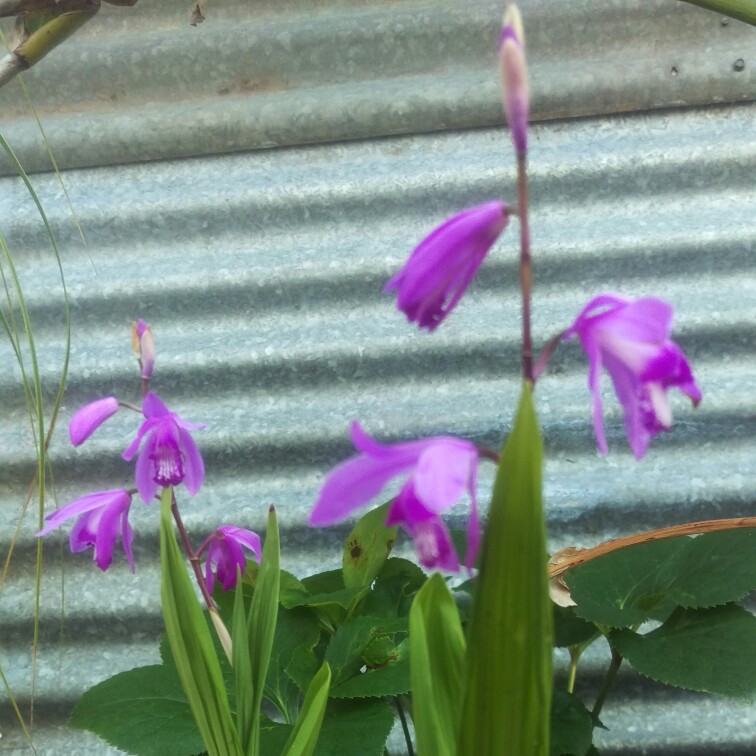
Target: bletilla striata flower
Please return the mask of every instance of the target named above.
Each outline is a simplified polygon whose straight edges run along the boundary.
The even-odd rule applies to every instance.
[[[576,333],[589,360],[588,386],[593,396],[593,424],[599,450],[605,455],[607,448],[603,427],[599,379],[603,366],[610,375],[618,398],[623,408],[626,431],[631,448],[637,460],[643,456],[652,436],[671,427],[672,416],[666,391],[671,387],[677,387],[690,398],[695,407],[703,397],[681,348],[670,339],[673,311],[671,305],[654,297],[635,299],[613,294],[601,294],[592,299],[583,309],[562,338],[567,339]]]
[[[467,529],[467,545],[466,564],[470,568],[475,560],[480,534],[475,493],[478,453],[473,443],[453,437],[438,437],[389,445],[380,444],[368,436],[355,420],[351,427],[351,439],[359,454],[338,465],[327,476],[308,519],[310,525],[323,526],[338,522],[379,494],[392,478],[408,472],[409,476],[388,510],[387,525],[401,524],[412,538],[421,563],[427,567],[455,571],[459,569],[459,561],[449,533],[440,516],[449,509],[467,492],[472,503]]]
[[[93,559],[100,569],[105,570],[111,565],[114,544],[119,535],[132,572],[134,572],[134,562],[131,545],[133,538],[133,532],[128,522],[128,515],[131,503],[132,493],[125,489],[114,489],[90,493],[74,500],[45,517],[47,523],[36,535],[41,537],[58,527],[66,520],[76,517],[77,519],[70,533],[70,547],[72,552],[78,552],[93,546]]]
[[[208,540],[205,567],[205,577],[208,590],[212,594],[214,577],[220,582],[224,590],[228,590],[236,586],[237,574],[237,568],[243,574],[246,564],[243,548],[248,548],[253,554],[255,559],[259,564],[261,553],[261,546],[260,537],[251,530],[225,525],[217,528]]]
[[[404,312],[409,320],[432,332],[456,306],[486,255],[509,221],[505,202],[497,200],[464,210],[445,221],[424,238],[413,251],[405,264],[385,285],[383,292],[397,290],[397,307]]]
[[[139,450],[135,472],[137,489],[143,501],[148,504],[154,497],[158,488],[184,483],[190,495],[197,493],[204,479],[204,463],[194,441],[188,431],[205,427],[204,424],[188,422],[169,410],[155,393],[149,392],[144,397],[142,409],[145,420],[140,426],[135,439],[122,454],[125,460],[130,461]]]

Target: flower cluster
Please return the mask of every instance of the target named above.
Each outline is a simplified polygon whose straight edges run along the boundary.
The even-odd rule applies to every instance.
[[[441,517],[467,490],[471,503],[466,564],[472,566],[480,533],[475,498],[476,451],[467,441],[446,437],[386,446],[374,442],[354,422],[351,439],[360,453],[335,468],[327,477],[308,519],[311,525],[327,525],[341,520],[378,494],[390,478],[408,471],[409,476],[388,510],[387,524],[401,524],[413,539],[420,562],[426,566],[455,571],[460,563]],[[608,371],[624,413],[625,426],[631,449],[638,460],[644,455],[652,436],[671,427],[671,412],[666,391],[676,386],[697,405],[702,397],[683,352],[671,339],[672,307],[664,301],[650,297],[636,300],[618,295],[603,294],[593,298],[561,336],[565,340],[577,334],[589,360],[588,384],[593,398],[593,423],[599,452],[606,454],[599,380],[603,367]],[[397,291],[397,308],[421,328],[434,331],[457,305],[481,264],[505,228],[512,213],[520,216],[520,224],[525,224],[526,207],[510,208],[503,200],[493,200],[461,211],[434,228],[413,250],[403,267],[387,281],[384,292]],[[519,11],[513,4],[507,10],[499,42],[502,103],[518,162],[518,182],[523,189],[529,107],[529,92],[524,51],[525,43]],[[544,351],[537,375],[559,339],[557,334]],[[529,361],[529,320],[523,332]],[[531,362],[524,372],[526,379],[535,380]],[[529,248],[522,248],[521,265],[529,260]],[[520,279],[529,287],[530,270]],[[523,299],[529,299],[529,289],[523,288]]]
[[[144,418],[137,430],[134,439],[122,453],[123,460],[130,461],[136,456],[135,489],[117,489],[92,492],[76,499],[45,517],[47,523],[36,535],[43,536],[69,519],[76,518],[70,537],[71,551],[78,552],[92,546],[94,562],[104,571],[111,565],[114,545],[119,535],[132,573],[134,569],[132,549],[133,532],[128,520],[132,497],[137,491],[144,504],[152,503],[161,488],[173,487],[183,483],[190,496],[196,494],[205,479],[204,462],[190,431],[205,428],[204,424],[186,421],[167,407],[157,394],[146,389],[153,372],[155,354],[151,328],[141,319],[132,326],[132,345],[139,362],[141,377],[145,391],[141,408],[135,407],[112,396],[90,402],[73,415],[69,424],[69,438],[74,447],[81,444],[122,407],[139,411]],[[254,532],[231,526],[221,526],[209,537],[203,548],[207,548],[206,567],[208,590],[212,590],[212,568],[225,589],[235,584],[237,566],[243,571],[245,562],[242,547],[250,548],[258,562],[260,557],[260,539]]]

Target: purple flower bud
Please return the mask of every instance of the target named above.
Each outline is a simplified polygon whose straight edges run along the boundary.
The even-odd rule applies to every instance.
[[[504,114],[511,131],[512,140],[516,151],[520,154],[525,154],[527,147],[527,132],[529,113],[529,90],[524,50],[524,36],[521,17],[517,6],[513,4],[507,7],[504,17],[499,47],[499,60]]]
[[[133,532],[128,522],[128,515],[131,503],[131,493],[124,489],[114,489],[91,493],[74,500],[45,517],[48,522],[36,535],[41,537],[58,527],[66,520],[76,517],[76,521],[70,535],[70,547],[72,552],[78,552],[93,546],[93,558],[100,569],[105,570],[111,565],[114,544],[119,534],[132,572],[134,572],[134,563],[132,549]]]
[[[246,564],[243,547],[248,549],[253,553],[255,560],[259,563],[261,555],[261,546],[260,537],[252,531],[232,526],[225,525],[217,528],[209,539],[205,564],[205,578],[209,593],[213,591],[214,576],[219,580],[224,590],[228,590],[236,586],[237,574],[237,568],[243,574]]]
[[[327,476],[308,519],[309,524],[319,526],[328,525],[338,522],[379,494],[391,479],[404,473],[408,476],[398,496],[394,499],[387,515],[387,524],[401,524],[414,540],[419,559],[425,566],[454,571],[459,570],[459,561],[440,515],[450,509],[466,491],[471,500],[466,561],[468,568],[474,563],[479,539],[479,525],[475,492],[478,456],[476,447],[468,441],[446,436],[390,445],[380,444],[365,434],[355,420],[351,428],[352,441],[359,454],[337,466]]]
[[[132,323],[132,349],[140,364],[141,378],[147,380],[151,378],[153,372],[155,357],[154,341],[150,326],[141,319]]]
[[[126,461],[131,460],[139,449],[141,442],[145,439],[137,460],[135,474],[137,489],[144,502],[149,503],[154,497],[158,488],[184,483],[190,495],[194,495],[200,487],[204,479],[204,463],[194,441],[188,431],[206,427],[202,424],[185,421],[175,413],[169,411],[156,394],[148,392],[144,398],[142,410],[146,419],[139,427],[136,438],[121,455]]]
[[[100,425],[117,411],[119,406],[118,401],[115,397],[107,397],[87,404],[76,412],[71,419],[69,425],[69,437],[72,444],[77,447],[90,436]]]
[[[418,244],[403,267],[385,285],[383,292],[397,290],[397,307],[404,312],[409,320],[431,331],[437,327],[457,304],[489,250],[507,224],[508,218],[505,202],[497,200],[467,209],[453,216],[437,227]]]
[[[607,446],[604,434],[599,380],[602,368],[606,367],[623,410],[626,430],[631,449],[637,459],[643,458],[652,436],[671,427],[672,416],[666,392],[669,387],[677,387],[690,398],[695,407],[703,396],[695,382],[684,354],[677,344],[670,340],[673,311],[671,305],[657,298],[649,297],[636,300],[619,295],[603,294],[595,297],[585,306],[563,337],[567,339],[576,333],[589,360],[588,385],[593,397],[593,423],[599,451],[606,455]]]

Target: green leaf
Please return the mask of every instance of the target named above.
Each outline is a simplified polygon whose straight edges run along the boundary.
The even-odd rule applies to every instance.
[[[287,676],[293,681],[300,691],[305,692],[309,686],[312,679],[319,669],[319,662],[317,657],[313,650],[304,646],[299,646],[293,653],[290,661],[285,669]]]
[[[162,665],[154,665],[133,669],[116,675],[96,685],[83,693],[76,703],[70,722],[73,727],[92,731],[115,748],[142,756],[162,756],[167,753],[194,754],[203,750],[203,745],[175,668]]]
[[[317,742],[327,702],[331,677],[329,664],[325,661],[313,679],[307,691],[296,723],[283,751],[286,756],[309,756],[313,752]]]
[[[612,627],[628,627],[639,624],[651,618],[665,619],[677,605],[691,608],[721,605],[741,598],[750,590],[756,588],[756,529],[738,529],[700,535],[695,537],[680,537],[637,544],[592,560],[569,571],[565,577],[580,616],[595,623]]]
[[[279,606],[275,637],[265,685],[265,696],[277,705],[287,722],[294,721],[298,707],[297,702],[299,691],[289,675],[285,671],[292,659],[295,651],[299,648],[310,649],[314,648],[320,637],[320,630],[316,619],[309,610],[300,608],[289,610]],[[312,676],[312,672],[307,679],[307,685]]]
[[[377,576],[372,589],[366,597],[360,608],[363,614],[382,617],[401,616],[407,616],[411,605],[411,598],[420,589],[427,579],[426,574],[414,563],[402,558],[391,557],[384,564]]]
[[[394,716],[390,707],[385,702],[373,700],[341,702],[330,700],[322,723],[319,737],[313,756],[354,756],[357,743],[360,756],[383,756],[385,744],[393,726]],[[281,754],[283,746],[292,729],[289,725],[265,723],[262,732],[262,752],[267,756]]]
[[[723,14],[752,25],[756,25],[756,0],[685,0],[686,2],[712,11],[718,14]]]
[[[315,752],[315,756],[353,756],[356,750],[360,756],[383,756],[385,745],[391,731],[394,721],[393,711],[385,702],[373,700],[341,702],[331,700],[322,726],[319,740]]]
[[[631,663],[638,672],[661,682],[678,687],[736,697],[752,698],[756,693],[756,617],[735,604],[706,609],[677,609],[661,627],[644,635],[627,630],[614,631],[610,636],[610,641],[616,650]]]
[[[401,643],[395,650],[394,657],[383,665],[355,675],[339,685],[332,688],[330,694],[332,698],[359,698],[380,697],[404,694],[410,692],[410,669],[408,652],[406,643]]]
[[[576,614],[574,607],[564,607],[553,604],[554,647],[568,647],[585,643],[598,635],[599,631],[594,624],[583,619]]]
[[[385,521],[389,503],[381,506],[367,512],[355,525],[347,538],[343,552],[342,561],[343,582],[346,588],[362,588],[370,585],[384,564],[393,546],[397,533],[397,527],[385,527]]]
[[[591,714],[579,698],[567,692],[559,690],[554,692],[551,715],[551,739],[550,752],[551,756],[586,756],[591,746],[592,741],[593,723]]]
[[[419,753],[435,756],[455,756],[460,706],[462,700],[465,641],[457,609],[450,591],[437,572],[430,577],[417,594],[410,609],[410,668],[413,708],[413,717]]]
[[[247,617],[245,609],[243,581],[237,568],[237,581],[234,593],[234,603],[231,628],[232,646],[232,665],[234,682],[237,732],[244,750],[250,738],[254,716],[254,689],[250,646],[247,634]]]
[[[162,576],[161,581],[161,601],[166,634],[176,668],[200,734],[210,756],[240,756],[243,752],[236,732],[220,667],[208,626],[198,603],[183,560],[174,536],[171,517],[172,488],[164,488],[161,497],[161,514],[160,535]]]
[[[245,747],[247,754],[254,756],[259,755],[260,708],[274,641],[278,611],[280,579],[280,547],[278,526],[275,510],[271,505],[269,512],[267,529],[247,624],[247,630],[251,668],[253,697],[252,706],[252,722],[250,735]]]
[[[504,446],[495,482],[481,560],[481,567],[468,634],[465,694],[458,751],[464,754],[526,754],[530,756],[547,756],[549,752],[549,722],[551,707],[552,607],[548,591],[546,544],[541,482],[542,442],[532,401],[532,386],[526,382],[523,386],[514,426]],[[411,660],[414,665],[414,645]]]

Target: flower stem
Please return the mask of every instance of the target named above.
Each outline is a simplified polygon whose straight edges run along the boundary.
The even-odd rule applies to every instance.
[[[578,663],[583,649],[581,645],[569,646],[570,661],[568,679],[566,689],[568,693],[573,693]]]
[[[531,322],[532,262],[530,250],[530,237],[528,219],[528,203],[526,161],[526,154],[518,152],[517,157],[517,175],[518,209],[520,232],[520,254],[519,269],[522,304],[522,343],[521,350],[523,379],[532,382],[533,378],[533,353],[531,331]]]
[[[215,605],[208,590],[200,565],[198,556],[193,550],[180,515],[174,493],[172,491],[172,499],[171,510],[178,529],[182,544],[192,567],[194,571],[197,582],[208,609],[214,609]]]
[[[616,678],[619,669],[622,663],[623,658],[616,650],[612,649],[612,659],[600,691],[598,695],[591,714],[594,718],[598,717],[605,702],[607,696]]]
[[[414,756],[412,741],[407,722],[405,713],[399,696],[395,696],[395,702],[399,716],[407,746],[407,752],[408,756]]]

